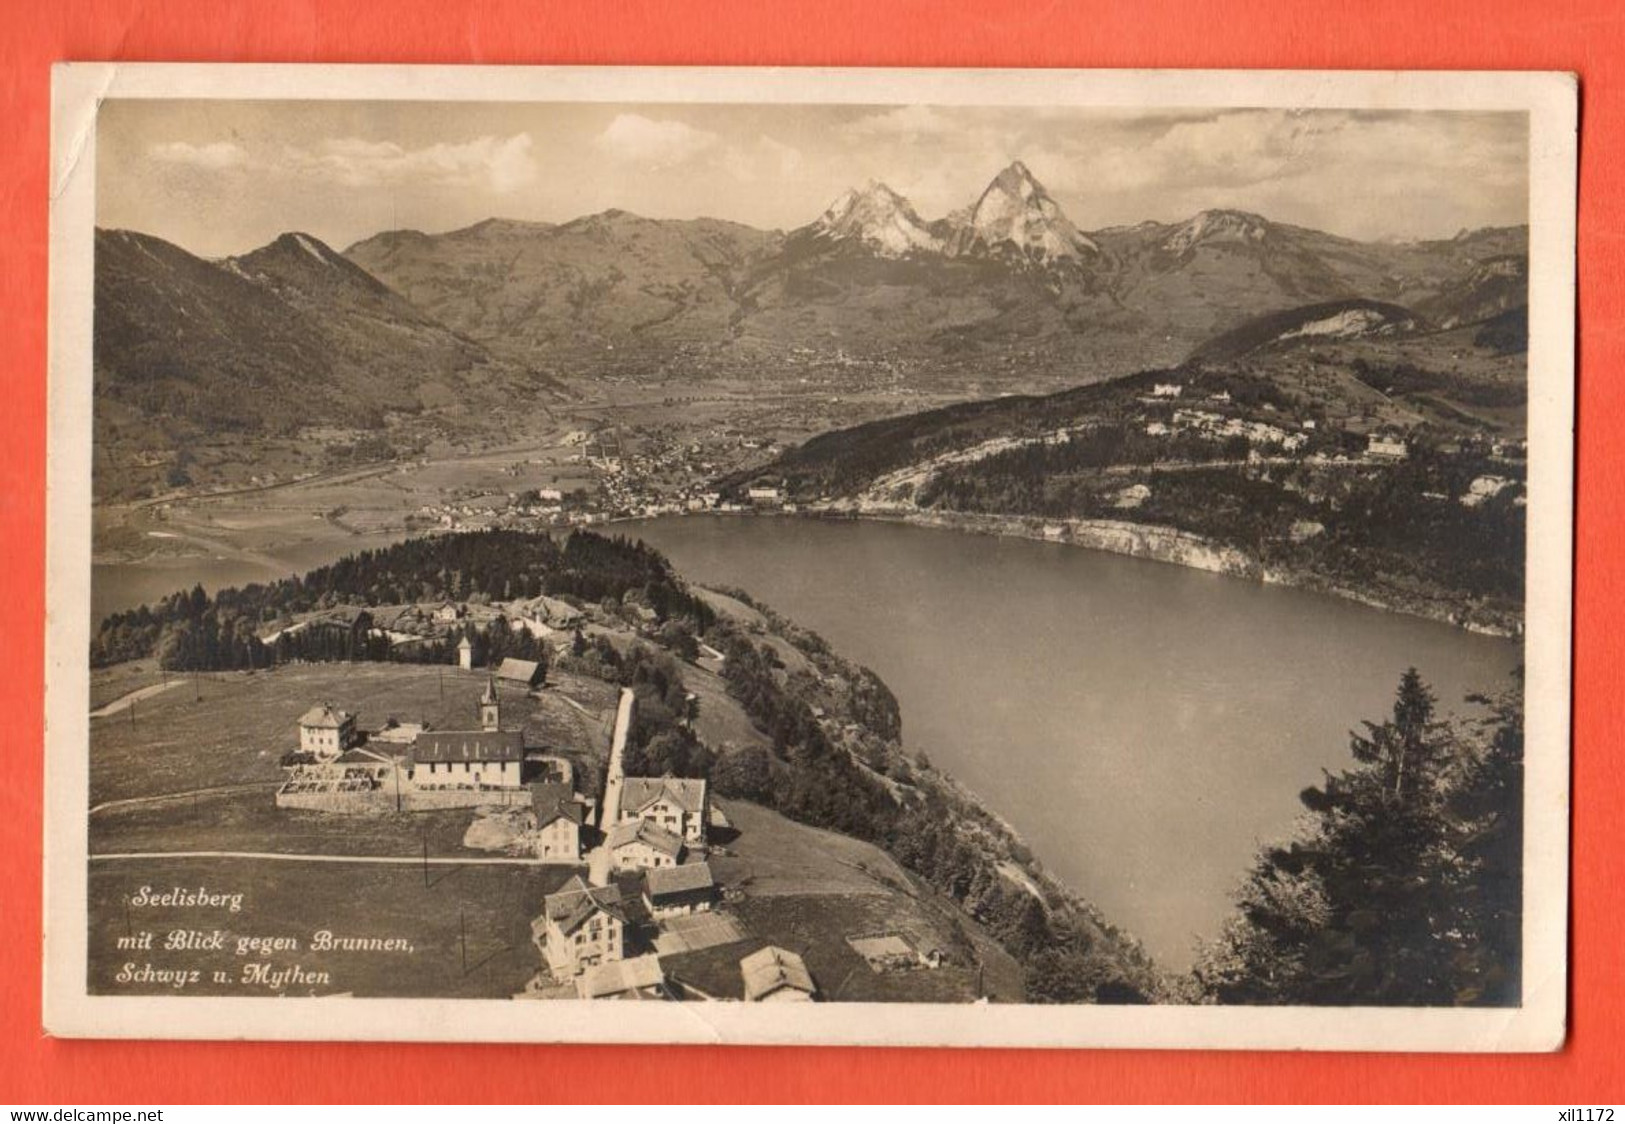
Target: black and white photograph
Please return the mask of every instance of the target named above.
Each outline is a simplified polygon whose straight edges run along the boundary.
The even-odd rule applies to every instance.
[[[1510,1050],[1557,1049],[1564,1034],[1573,352],[1574,84],[1558,75],[63,66],[55,76],[46,1023],[64,1035]]]

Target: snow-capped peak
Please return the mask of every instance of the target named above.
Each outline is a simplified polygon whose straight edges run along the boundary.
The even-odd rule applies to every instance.
[[[957,252],[1014,254],[1026,260],[1047,264],[1059,261],[1072,261],[1099,253],[1099,246],[1077,229],[1026,166],[1018,159],[1000,172],[986,188],[965,219],[956,243]]]
[[[836,240],[856,239],[885,256],[899,257],[919,251],[939,251],[943,248],[940,239],[929,230],[906,199],[879,181],[872,180],[861,189],[850,189],[834,202],[814,224],[815,230],[826,237]]]

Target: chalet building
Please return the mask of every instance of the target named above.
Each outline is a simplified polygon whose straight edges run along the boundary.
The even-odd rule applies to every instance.
[[[577,995],[584,999],[665,1000],[673,998],[658,957],[652,953],[638,957],[609,961],[588,969],[576,979]]]
[[[467,612],[463,605],[448,601],[443,603],[434,610],[434,619],[438,622],[447,624],[456,622],[462,619]]]
[[[569,785],[556,783],[539,783],[530,785],[537,837],[535,853],[542,861],[577,864],[581,856],[581,830],[585,817],[583,805],[577,801]]]
[[[582,611],[561,600],[543,595],[524,602],[515,603],[512,607],[521,622],[534,622],[546,625],[554,629],[569,629],[580,623],[583,617]]]
[[[543,680],[543,670],[539,662],[505,657],[495,671],[495,679],[501,682],[520,686],[527,691],[540,687]]]
[[[802,1002],[814,1000],[816,993],[816,987],[802,957],[795,953],[775,946],[769,946],[747,956],[740,961],[740,969],[743,979],[745,1000],[751,1002]]]
[[[1180,384],[1164,384],[1158,383],[1153,386],[1152,396],[1156,398],[1177,398],[1181,396],[1184,387]]]
[[[573,979],[591,968],[624,958],[624,934],[626,919],[619,891],[615,886],[593,887],[574,875],[558,892],[545,896],[543,914],[532,922],[532,936],[550,972],[559,980]]]
[[[706,841],[709,801],[707,783],[704,779],[675,778],[668,776],[659,778],[626,777],[622,785],[614,822],[624,823],[637,819],[647,820],[678,835],[689,845],[703,845]]]
[[[663,867],[675,867],[681,862],[685,852],[683,837],[646,819],[633,819],[616,825],[609,831],[605,844],[612,868],[619,871],[636,870],[653,870]]]
[[[522,734],[518,731],[436,731],[422,734],[413,745],[413,784],[420,789],[451,788],[520,789],[524,757]]]
[[[311,754],[319,761],[332,761],[356,742],[356,720],[354,715],[325,703],[309,709],[299,720],[300,752]]]
[[[643,900],[651,916],[657,921],[709,911],[713,908],[718,894],[718,887],[708,863],[702,862],[670,867],[661,867],[649,870],[646,876]]]

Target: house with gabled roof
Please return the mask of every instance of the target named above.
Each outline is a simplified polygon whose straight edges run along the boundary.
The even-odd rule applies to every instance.
[[[534,783],[530,785],[536,833],[535,854],[545,862],[578,863],[581,857],[581,829],[586,813],[568,784],[554,783]]]
[[[649,870],[678,866],[686,852],[683,838],[678,834],[647,819],[632,819],[612,827],[604,844],[613,870]]]
[[[709,800],[707,782],[703,779],[665,776],[659,778],[625,777],[621,787],[616,822],[622,823],[637,819],[644,819],[675,833],[689,844],[703,845],[706,840]]]
[[[496,669],[495,678],[503,682],[521,686],[528,691],[541,685],[545,674],[540,662],[511,658],[504,658]]]
[[[650,869],[646,874],[643,895],[644,903],[650,914],[657,921],[711,910],[718,895],[718,885],[708,863],[701,862]]]
[[[663,1000],[674,998],[666,982],[659,958],[652,953],[637,957],[606,962],[586,970],[576,979],[577,995],[584,999]]]
[[[356,742],[356,719],[353,714],[324,703],[308,709],[299,719],[300,751],[311,754],[318,760],[333,760]]]
[[[816,987],[802,957],[794,952],[775,946],[769,946],[744,957],[740,962],[740,969],[743,980],[745,999],[751,1002],[782,1001],[802,1002],[814,1000],[816,993]]]
[[[532,937],[550,972],[558,979],[568,980],[604,963],[624,958],[624,932],[627,921],[619,889],[613,885],[594,887],[577,875],[571,877],[560,890],[544,897],[543,913],[532,922]]]

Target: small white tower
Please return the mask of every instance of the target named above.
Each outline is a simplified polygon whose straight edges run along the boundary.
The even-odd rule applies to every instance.
[[[458,646],[458,665],[463,671],[472,670],[473,656],[473,647],[469,637],[464,636]]]
[[[480,707],[480,720],[482,730],[489,732],[499,731],[500,727],[500,705],[497,694],[494,677],[488,679],[487,686],[479,701]]]

